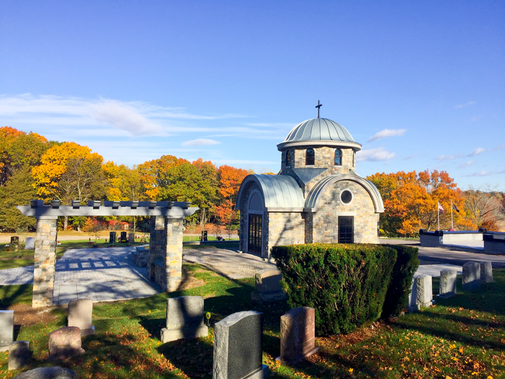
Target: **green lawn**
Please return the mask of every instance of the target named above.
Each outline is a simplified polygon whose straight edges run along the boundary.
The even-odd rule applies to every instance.
[[[195,340],[183,340],[162,344],[159,339],[160,331],[165,322],[167,293],[147,298],[109,303],[95,304],[93,320],[98,334],[83,338],[83,347],[87,352],[78,358],[52,363],[75,370],[81,378],[211,378],[214,323],[234,312],[254,309],[264,313],[263,361],[271,368],[271,378],[505,378],[505,270],[494,270],[495,283],[485,284],[479,292],[469,293],[458,289],[458,296],[451,299],[436,299],[436,305],[417,313],[409,314],[390,321],[367,326],[348,336],[318,337],[317,342],[321,349],[320,353],[294,367],[278,366],[274,362],[280,351],[279,320],[289,307],[283,302],[263,307],[253,307],[249,299],[254,283],[253,278],[242,280],[231,280],[217,275],[196,265],[186,265],[187,269],[206,282],[204,286],[169,294],[174,297],[184,295],[201,295],[205,297],[205,310],[212,313],[209,337]],[[31,368],[51,365],[46,362],[48,333],[65,325],[65,310],[56,308],[52,311],[57,315],[58,321],[44,325],[25,326],[20,328],[16,340],[29,340],[35,354]],[[10,304],[29,301],[31,297],[31,286],[5,286],[0,289],[3,309]],[[7,372],[7,353],[0,356],[0,371],[7,379],[15,376],[19,371]],[[438,284],[434,281],[434,293]]]

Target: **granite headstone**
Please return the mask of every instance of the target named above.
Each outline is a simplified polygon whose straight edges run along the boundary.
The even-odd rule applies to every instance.
[[[25,249],[28,250],[34,250],[34,237],[27,237],[25,240]]]
[[[73,371],[67,368],[63,368],[59,366],[53,367],[41,367],[27,371],[17,375],[12,379],[76,379],[78,378],[77,374]]]
[[[315,346],[315,312],[314,308],[306,307],[297,307],[292,309],[281,317],[281,353],[277,360],[285,364],[291,365],[296,363],[315,353],[320,349]]]
[[[29,365],[32,357],[32,354],[29,345],[29,341],[14,341],[9,347],[8,370],[17,370]]]
[[[81,335],[80,329],[77,327],[63,327],[51,332],[49,335],[48,345],[49,355],[49,360],[59,359],[63,359],[81,354],[85,352],[82,348]]]
[[[13,342],[14,334],[14,310],[2,310],[0,313],[0,352],[9,350],[9,345]]]
[[[480,273],[481,265],[477,262],[468,262],[463,265],[462,276],[462,284],[463,290],[467,291],[471,291],[476,290],[480,288],[481,280],[481,271]]]
[[[112,244],[116,242],[116,232],[110,232],[109,237],[109,243]]]
[[[17,251],[18,249],[19,251],[19,236],[11,236],[10,245],[11,250]]]
[[[166,328],[161,329],[161,341],[164,343],[181,339],[190,339],[208,336],[208,328],[204,323],[204,300],[202,296],[182,296],[184,297],[171,298],[167,299]]]
[[[265,270],[255,275],[255,290],[251,294],[251,298],[252,302],[258,304],[282,300],[286,299],[286,295],[282,288],[280,283],[282,279],[282,273],[278,270]]]
[[[73,327],[71,326],[79,327],[81,332],[81,336],[95,335],[95,328],[92,324],[93,300],[89,299],[77,299],[71,301],[68,305],[68,325],[66,326]]]
[[[457,291],[457,270],[451,269],[443,269],[440,273],[440,280],[439,293],[441,297],[447,298],[454,297]]]
[[[263,378],[268,378],[268,367],[262,364],[262,339],[263,335],[262,324],[262,313],[254,311],[244,311],[232,314],[215,324],[215,333],[213,359],[213,379],[220,379]]]
[[[480,262],[480,267],[481,283],[489,283],[493,282],[492,262]]]

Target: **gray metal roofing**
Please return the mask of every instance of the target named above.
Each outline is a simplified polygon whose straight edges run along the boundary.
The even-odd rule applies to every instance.
[[[323,118],[316,118],[314,119],[310,119],[300,123],[294,128],[291,131],[286,138],[284,142],[309,141],[317,140],[336,141],[355,142],[352,136],[345,127],[332,120]]]
[[[311,180],[323,172],[327,170],[327,168],[294,168],[292,169],[299,178],[304,184],[306,184]]]
[[[373,183],[368,180],[361,177],[352,172],[353,173],[347,174],[341,174],[331,175],[321,179],[308,195],[305,204],[305,208],[316,209],[318,199],[321,193],[325,191],[326,186],[332,182],[343,180],[351,180],[356,182],[360,184],[368,191],[371,196],[375,208],[375,212],[384,212],[384,208],[382,199],[380,194],[377,188]]]
[[[250,175],[244,180],[256,180],[260,185],[264,196],[266,208],[303,208],[305,201],[301,188],[293,177],[286,175]]]

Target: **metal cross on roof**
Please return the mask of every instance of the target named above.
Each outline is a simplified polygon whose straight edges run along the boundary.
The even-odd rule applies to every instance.
[[[320,100],[318,100],[318,105],[314,107],[318,108],[318,118],[320,118],[320,108],[323,104],[320,103]]]

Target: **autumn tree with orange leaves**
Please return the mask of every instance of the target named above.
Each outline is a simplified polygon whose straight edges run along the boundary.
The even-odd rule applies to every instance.
[[[388,174],[378,173],[367,177],[367,179],[374,183],[381,194],[384,204],[385,211],[380,217],[380,229],[383,234],[393,236],[399,235],[406,236],[416,235],[420,229],[433,230],[437,228],[437,220],[438,204],[439,202],[446,212],[440,218],[440,225],[442,229],[451,229],[451,204],[461,212],[453,211],[454,227],[461,230],[475,229],[475,225],[465,216],[465,200],[463,192],[459,189],[447,172],[435,170],[431,172],[427,170],[419,173],[413,172],[400,172]]]
[[[225,165],[221,165],[218,170],[219,190],[218,192],[221,200],[219,205],[215,207],[216,217],[221,223],[230,226],[239,221],[239,216],[238,212],[235,208],[236,200],[240,186],[243,180],[250,172],[246,170]]]

